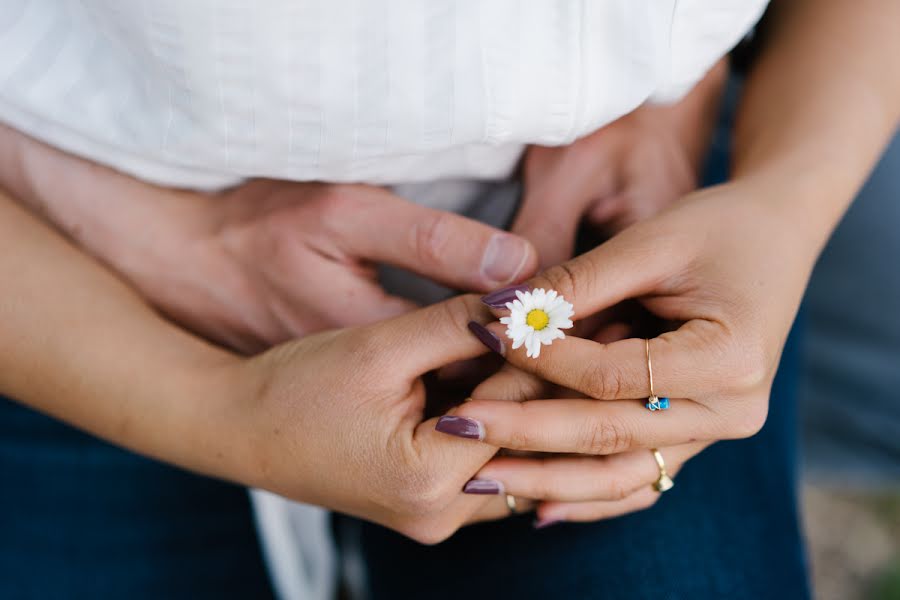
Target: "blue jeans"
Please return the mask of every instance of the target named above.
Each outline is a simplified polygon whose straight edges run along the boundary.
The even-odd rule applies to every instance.
[[[426,597],[432,600],[470,598],[649,600],[727,598],[731,600],[773,598],[800,600],[809,597],[804,549],[802,545],[795,490],[796,474],[796,340],[788,341],[774,386],[768,420],[760,434],[747,440],[718,442],[690,461],[678,475],[676,486],[651,509],[610,520],[584,524],[560,524],[534,531],[531,515],[467,527],[445,542],[431,547],[420,545],[389,530],[370,524],[362,524],[362,546],[373,600]]]
[[[64,598],[71,599],[126,598],[130,599],[261,598],[272,597],[255,534],[247,493],[243,488],[196,476],[122,450],[0,397],[0,598],[6,600]]]

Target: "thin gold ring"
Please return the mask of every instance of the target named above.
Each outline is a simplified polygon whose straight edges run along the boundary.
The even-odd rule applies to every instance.
[[[652,364],[649,339],[645,339],[645,350],[649,380],[650,394],[645,405],[652,413],[658,410],[665,410],[669,408],[669,398],[665,397],[662,398],[658,397],[654,389]]]
[[[506,503],[511,513],[516,513],[517,503],[515,497],[507,493],[505,496]]]
[[[674,480],[668,475],[665,462],[659,450],[654,447],[651,451],[659,470],[659,477],[653,484],[653,489],[658,492],[662,493],[674,488]]]

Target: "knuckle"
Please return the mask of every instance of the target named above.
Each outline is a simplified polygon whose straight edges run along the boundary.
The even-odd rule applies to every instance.
[[[401,514],[416,518],[422,518],[427,520],[431,517],[441,512],[447,505],[454,495],[447,482],[431,473],[415,477],[406,478],[398,482],[398,492],[394,509]]]
[[[609,500],[615,501],[624,500],[632,493],[632,489],[626,482],[619,478],[615,478],[608,482],[607,495]]]
[[[743,405],[740,414],[733,422],[731,434],[734,438],[739,439],[748,438],[757,434],[765,424],[768,414],[768,402],[755,399],[753,401]]]
[[[415,224],[410,231],[409,241],[413,255],[421,264],[433,265],[442,263],[446,248],[451,235],[453,216],[448,213],[438,212],[436,211],[430,214],[419,223]]]
[[[605,416],[601,418],[587,419],[580,435],[579,452],[594,455],[614,454],[630,448],[632,441],[632,435],[630,429],[617,419]]]
[[[650,508],[655,505],[660,498],[661,494],[657,493],[652,493],[654,494],[649,494],[641,498],[636,504],[636,510],[644,510]]]
[[[455,332],[465,336],[471,336],[468,330],[468,322],[479,319],[481,315],[481,303],[475,295],[464,295],[433,305],[435,313],[430,321],[430,325],[450,324]]]
[[[545,500],[560,498],[561,487],[558,482],[553,479],[552,476],[546,476],[527,482],[523,491],[528,498],[538,500]]]
[[[403,524],[397,529],[400,533],[421,544],[426,545],[435,545],[444,541],[455,533],[458,527],[452,524],[443,522],[441,519],[415,519]]]
[[[777,359],[770,358],[765,351],[761,342],[748,344],[744,343],[739,346],[735,345],[731,350],[734,362],[732,381],[737,390],[749,390],[761,388],[770,377],[773,370],[773,365],[777,364]]]
[[[612,363],[607,361],[598,360],[584,370],[579,383],[580,390],[597,399],[615,399],[620,398],[624,388],[624,373]]]
[[[506,437],[508,443],[509,449],[516,450],[528,450],[537,449],[539,445],[532,431],[528,429],[519,427],[515,427],[509,431]]]
[[[382,336],[378,335],[374,325],[353,330],[344,330],[346,334],[339,337],[341,344],[340,348],[347,360],[347,364],[354,364],[360,373],[368,373],[373,374],[382,369],[384,364],[390,359],[385,351]]]
[[[332,235],[336,235],[345,228],[347,220],[358,214],[358,194],[355,194],[351,186],[326,184],[315,184],[317,187],[307,206],[314,213],[317,224],[322,230]]]
[[[585,276],[583,270],[578,268],[574,263],[569,262],[560,264],[546,271],[538,280],[538,286],[545,283],[547,287],[555,290],[571,301],[578,297],[579,282]]]
[[[345,214],[346,210],[354,205],[353,197],[342,185],[329,185],[325,184],[319,186],[316,191],[311,203],[322,220],[329,222]]]

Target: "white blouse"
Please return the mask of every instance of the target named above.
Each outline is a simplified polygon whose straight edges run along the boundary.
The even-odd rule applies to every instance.
[[[0,0],[0,121],[55,146],[154,183],[205,189],[222,188],[256,176],[298,180],[408,184],[452,178],[499,179],[509,175],[526,144],[561,145],[588,134],[645,102],[677,100],[746,33],[764,10],[765,0],[107,0]],[[330,598],[333,591],[334,558],[324,510],[292,503],[266,492],[254,491],[253,498],[268,564],[280,598]],[[407,185],[416,200],[446,207],[460,201],[460,187]]]
[[[0,0],[0,120],[51,144],[156,183],[199,188],[221,188],[251,176],[343,182],[402,183],[448,178],[499,178],[508,174],[525,144],[562,145],[595,130],[648,100],[678,99],[754,24],[767,0],[562,0],[525,2],[505,0]]]

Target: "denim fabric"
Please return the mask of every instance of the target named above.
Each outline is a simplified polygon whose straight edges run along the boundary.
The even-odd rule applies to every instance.
[[[264,598],[272,596],[255,535],[248,497],[244,489],[181,471],[117,448],[0,397],[0,598],[6,600],[127,598],[131,599],[230,598]]]

